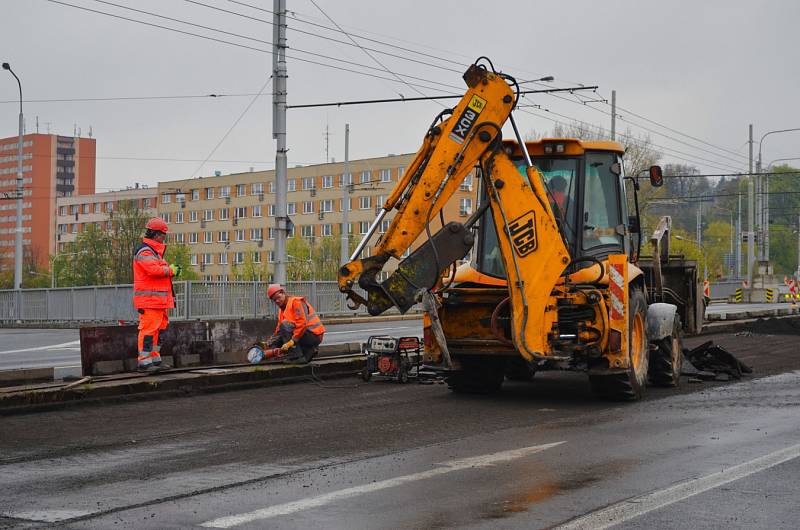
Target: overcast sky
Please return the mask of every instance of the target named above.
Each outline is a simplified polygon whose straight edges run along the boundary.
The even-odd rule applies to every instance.
[[[664,155],[661,163],[690,163],[706,174],[747,170],[747,124],[754,123],[756,140],[772,129],[799,128],[800,48],[797,43],[800,3],[795,0],[755,1],[518,1],[514,2],[418,1],[286,0],[292,17],[288,22],[288,100],[294,104],[463,92],[460,73],[476,56],[487,55],[499,68],[522,80],[554,75],[554,86],[600,85],[597,95],[587,91],[581,99],[608,100],[615,88],[621,117],[616,130],[649,135]],[[40,0],[1,0],[0,5],[0,60],[10,63],[23,82],[27,132],[34,132],[37,115],[40,131],[71,135],[76,125],[85,137],[91,127],[98,149],[97,191],[194,176],[273,168],[275,143],[271,135],[271,84],[253,104],[253,96],[97,101],[33,102],[48,99],[134,98],[218,94],[256,94],[271,74],[272,14],[241,4],[272,10],[271,0],[135,0],[63,0],[67,3],[259,49],[238,47]],[[345,122],[351,124],[351,159],[417,151],[428,123],[443,106],[436,101],[288,111],[289,165],[325,162],[325,129],[329,126],[330,158],[343,159]],[[525,99],[526,107],[516,113],[522,131],[549,132],[554,121],[580,120],[608,128],[610,107],[607,103],[578,103],[575,97],[541,95]],[[0,74],[0,136],[17,135],[17,86],[7,71]],[[800,132],[771,135],[763,143],[764,164],[779,158],[800,157]],[[112,3],[211,28],[205,29],[116,7]],[[346,44],[348,37],[334,29],[328,16],[371,52]],[[253,105],[211,156],[212,151],[249,104]],[[388,78],[384,80],[342,70],[342,67]],[[413,87],[395,80],[394,73],[403,77]],[[220,12],[202,4],[252,17]]]

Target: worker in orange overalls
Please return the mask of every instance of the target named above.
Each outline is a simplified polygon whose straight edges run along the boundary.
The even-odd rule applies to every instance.
[[[159,332],[168,327],[168,309],[175,307],[172,278],[180,275],[181,267],[168,264],[163,258],[166,248],[165,241],[168,227],[165,221],[160,218],[152,218],[146,224],[146,232],[142,243],[134,254],[133,261],[134,289],[133,303],[139,314],[138,339],[138,370],[143,371],[156,371],[169,367],[162,364],[160,355]]]
[[[287,362],[300,361],[308,362],[318,353],[318,347],[322,341],[325,329],[315,311],[303,296],[288,296],[280,285],[276,284],[268,285],[267,296],[279,307],[278,320],[273,336],[266,342],[273,347],[279,347]]]

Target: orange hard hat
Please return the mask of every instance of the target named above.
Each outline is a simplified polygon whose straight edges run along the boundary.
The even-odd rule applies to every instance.
[[[268,298],[272,299],[273,296],[279,292],[281,292],[285,290],[278,284],[270,284],[267,290],[267,294]]]
[[[152,218],[146,223],[145,228],[149,230],[160,231],[158,232],[168,233],[168,225],[164,220],[159,217]]]

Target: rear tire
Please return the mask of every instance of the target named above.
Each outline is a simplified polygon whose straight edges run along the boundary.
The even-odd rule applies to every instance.
[[[682,328],[680,318],[676,313],[671,335],[651,343],[648,374],[650,382],[653,386],[670,387],[675,387],[679,385],[683,359],[681,333]]]
[[[470,360],[463,362],[462,370],[449,374],[446,380],[450,390],[457,393],[476,394],[490,394],[499,391],[502,385],[505,376],[502,363],[491,361]]]
[[[631,401],[641,399],[646,387],[649,361],[648,346],[645,329],[646,311],[646,301],[642,290],[637,287],[631,287],[629,294],[629,331],[628,335],[629,367],[624,373],[608,374],[589,374],[589,381],[593,393],[605,399],[620,401]]]

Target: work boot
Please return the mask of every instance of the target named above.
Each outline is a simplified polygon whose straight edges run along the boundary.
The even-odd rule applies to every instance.
[[[281,362],[285,364],[304,364],[308,362],[300,349],[296,347],[292,347],[281,359]]]
[[[161,364],[149,364],[151,365],[143,366],[138,366],[137,371],[145,373],[154,373],[162,371],[164,369]]]

